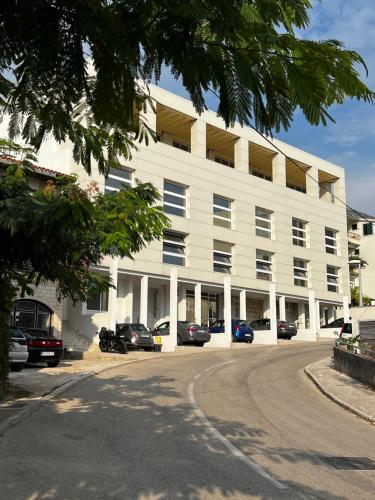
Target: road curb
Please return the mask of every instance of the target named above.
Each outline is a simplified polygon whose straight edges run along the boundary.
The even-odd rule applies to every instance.
[[[336,403],[345,409],[350,411],[359,417],[371,423],[371,424],[375,424],[375,418],[362,411],[350,404],[340,398],[324,387],[324,386],[314,375],[311,371],[311,367],[315,364],[313,363],[304,368],[304,372],[312,381],[323,394]]]
[[[62,394],[70,389],[78,383],[105,371],[128,364],[151,360],[158,358],[160,356],[156,355],[145,359],[140,359],[124,361],[97,370],[79,374],[73,379],[60,385],[45,395],[38,398],[27,404],[25,408],[15,415],[5,420],[0,426],[0,437],[10,428],[16,425],[18,422],[49,402],[53,398]]]

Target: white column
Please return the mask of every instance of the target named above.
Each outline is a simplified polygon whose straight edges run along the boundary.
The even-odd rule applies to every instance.
[[[124,321],[129,323],[133,322],[133,304],[134,290],[133,279],[129,277],[129,279],[127,276],[125,283],[125,289],[124,310]]]
[[[193,122],[191,129],[191,153],[201,157],[206,158],[206,123],[202,120],[198,119]]]
[[[245,320],[247,319],[246,312],[246,290],[241,290],[240,293],[240,319],[247,321]]]
[[[319,190],[319,181],[318,168],[316,167],[310,167],[308,171],[308,175],[306,175],[306,194],[307,194],[315,198],[319,198],[320,195]]]
[[[344,322],[349,322],[350,318],[349,301],[349,300],[348,296],[343,296],[343,312]]]
[[[109,328],[115,331],[116,327],[117,307],[117,297],[118,275],[118,257],[111,258],[110,267],[110,277],[111,281],[115,288],[110,287],[108,294],[108,301],[109,323]]]
[[[279,319],[283,321],[286,321],[286,309],[285,296],[280,296],[279,299]]]
[[[235,169],[249,174],[249,145],[248,140],[243,138],[239,138],[235,143],[234,148],[234,161]]]
[[[309,320],[311,333],[314,335],[318,334],[317,333],[318,328],[317,327],[315,301],[315,294],[314,290],[309,290]]]
[[[270,333],[274,340],[277,341],[277,317],[276,294],[276,284],[274,283],[270,283],[269,288],[269,292],[270,326]]]
[[[231,322],[232,318],[231,313],[231,276],[225,276],[224,279],[224,333],[225,339],[224,337],[223,347],[230,347],[232,340],[232,327]]]
[[[303,302],[298,302],[298,316],[299,330],[305,330],[306,328],[305,307],[305,303]]]
[[[182,321],[186,321],[186,285],[180,285],[178,295],[178,320]]]
[[[321,330],[320,329],[321,322],[320,311],[320,301],[316,301],[315,303],[315,307],[316,325],[317,331]]]
[[[286,185],[286,161],[285,156],[279,153],[277,153],[272,160],[272,177],[273,183],[284,186]]]
[[[174,352],[177,344],[177,331],[178,309],[178,277],[177,268],[172,268],[170,272],[170,282],[169,317],[170,326],[169,331],[169,335],[163,338],[163,343],[162,352]]]
[[[194,291],[194,303],[195,321],[197,324],[201,325],[202,320],[201,313],[201,283],[197,283],[195,286]]]
[[[148,324],[148,293],[149,277],[147,276],[142,276],[141,280],[140,299],[140,323],[144,324],[147,328]]]

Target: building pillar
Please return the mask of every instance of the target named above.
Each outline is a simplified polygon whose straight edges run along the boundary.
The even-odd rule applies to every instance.
[[[187,309],[186,292],[187,288],[186,285],[180,285],[178,293],[178,320],[182,321],[186,321],[186,307]]]
[[[301,330],[305,330],[306,328],[305,306],[305,303],[303,302],[298,302],[298,329]]]
[[[350,313],[349,304],[349,300],[348,296],[343,296],[343,314],[344,322],[349,322],[350,320]]]
[[[112,285],[116,288],[109,288],[108,295],[108,301],[109,323],[109,328],[115,332],[116,327],[117,309],[117,298],[118,276],[118,257],[114,257],[111,259],[109,272]]]
[[[246,309],[246,290],[241,290],[240,293],[240,319],[245,321],[247,320]]]
[[[201,312],[201,283],[197,283],[195,286],[194,291],[194,307],[195,319],[195,323],[201,325],[202,321]]]
[[[319,177],[318,172],[318,168],[316,167],[311,167],[307,170],[309,175],[306,175],[306,194],[311,196],[315,198],[319,198],[320,196]]]
[[[279,319],[283,321],[286,321],[286,305],[285,296],[280,296],[279,299]]]
[[[286,160],[285,156],[279,153],[278,153],[273,157],[272,162],[272,177],[273,183],[284,186],[286,186]]]
[[[269,303],[270,333],[272,338],[275,342],[276,344],[277,340],[277,316],[276,293],[276,284],[274,283],[270,283],[269,288]]]
[[[342,205],[339,200],[343,201],[345,204],[346,200],[346,196],[345,177],[345,173],[342,173],[342,176],[335,181],[333,185],[333,194],[335,195],[334,202],[340,206],[342,206]]]
[[[309,311],[310,329],[313,335],[317,335],[318,331],[319,326],[320,328],[320,322],[318,326],[317,323],[317,318],[316,309],[315,298],[315,294],[314,290],[309,290]],[[319,302],[317,302],[317,303],[319,307]]]
[[[232,327],[231,323],[232,319],[231,310],[231,276],[225,276],[224,279],[224,332],[225,336],[224,341],[224,347],[230,347],[232,340]]]
[[[131,278],[126,278],[125,285],[124,311],[124,322],[127,322],[132,323],[133,321],[133,306],[134,288],[133,279]]]
[[[169,299],[169,335],[165,336],[162,340],[163,344],[162,349],[163,352],[174,352],[177,345],[177,332],[178,310],[178,275],[177,268],[172,268],[170,272]]]
[[[234,148],[234,161],[235,169],[242,172],[249,173],[249,145],[248,140],[243,138],[239,138],[235,143]]]
[[[206,124],[202,119],[198,119],[193,122],[191,129],[191,153],[201,157],[206,158]]]
[[[148,324],[148,295],[149,281],[149,277],[146,275],[141,277],[140,300],[140,323],[144,324],[147,328]]]
[[[156,114],[156,110],[154,111],[149,103],[148,102],[146,112],[143,117],[147,125],[152,131],[156,132],[156,122],[157,118]],[[154,105],[156,108],[156,103],[154,100]]]

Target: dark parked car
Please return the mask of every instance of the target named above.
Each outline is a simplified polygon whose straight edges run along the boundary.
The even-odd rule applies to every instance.
[[[140,323],[122,323],[116,325],[116,333],[120,333],[123,337],[126,343],[128,348],[141,348],[147,351],[154,351],[154,341],[152,335],[144,325]]]
[[[253,329],[249,326],[245,320],[232,319],[232,340],[235,342],[243,342],[252,343],[254,339],[254,334]],[[224,333],[224,320],[216,320],[210,329],[211,334],[220,333]]]
[[[190,344],[194,344],[198,346],[202,347],[205,343],[210,341],[211,336],[207,328],[199,325],[195,323],[187,321],[177,321],[177,345]],[[152,331],[153,336],[158,336],[169,335],[170,327],[169,321],[162,323],[154,329],[153,333]]]
[[[63,356],[63,341],[55,337],[42,329],[21,327],[20,329],[26,337],[27,346],[29,354],[27,363],[36,363],[45,362],[50,367],[57,367]]]
[[[293,336],[297,335],[297,329],[294,323],[281,320],[277,320],[277,338],[284,338],[290,340]],[[255,330],[270,330],[270,319],[265,318],[263,319],[256,320],[250,323],[250,326]]]
[[[321,326],[321,328],[342,328],[344,324],[344,318],[339,318],[331,322],[326,324],[326,325]]]

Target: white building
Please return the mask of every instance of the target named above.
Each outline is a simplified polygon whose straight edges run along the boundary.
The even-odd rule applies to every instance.
[[[173,351],[176,341],[176,321],[186,319],[202,323],[221,318],[226,320],[226,333],[213,335],[211,345],[227,346],[231,343],[230,318],[253,320],[263,317],[271,318],[271,330],[255,333],[256,343],[276,343],[276,319],[294,320],[298,326],[297,339],[315,340],[321,324],[335,319],[338,307],[348,319],[349,278],[346,209],[341,203],[336,203],[331,193],[345,201],[345,176],[342,168],[279,141],[272,141],[286,156],[282,154],[252,129],[236,125],[229,130],[213,111],[198,115],[190,102],[156,87],[152,87],[152,94],[157,102],[156,115],[150,110],[146,116],[149,124],[157,131],[159,142],[140,146],[132,161],[124,162],[122,170],[112,170],[107,180],[96,172],[90,179],[82,168],[73,162],[70,145],[44,145],[40,155],[41,164],[66,173],[77,173],[82,186],[94,178],[102,190],[114,191],[121,188],[121,183],[133,184],[136,179],[153,183],[163,195],[164,205],[173,227],[165,233],[164,241],[155,241],[135,256],[134,260],[105,258],[100,267],[101,272],[110,274],[117,288],[88,303],[73,307],[68,301],[64,306],[62,335],[67,346],[84,337],[89,343],[100,326],[115,327],[116,322],[140,321],[150,327],[167,318],[171,320],[171,334],[164,349]]]

